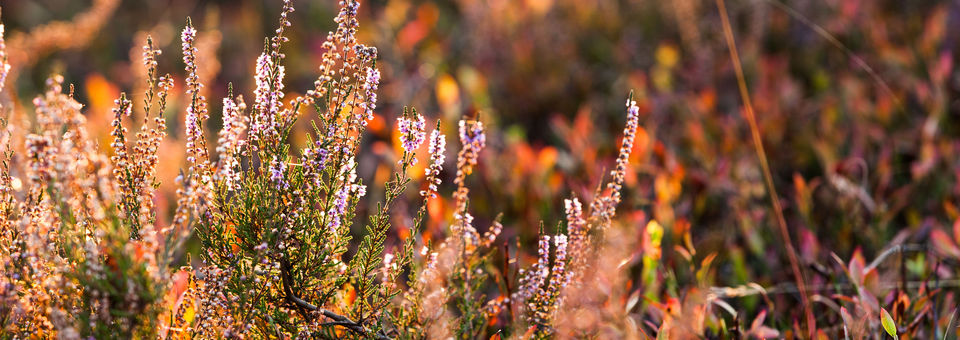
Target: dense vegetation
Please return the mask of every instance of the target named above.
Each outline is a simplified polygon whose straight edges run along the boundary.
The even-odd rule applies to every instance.
[[[282,1],[209,3],[203,12],[177,1],[137,3],[97,0],[76,18],[8,35],[0,24],[0,171],[0,338],[626,338],[648,339],[779,338],[958,338],[957,265],[960,258],[960,162],[957,158],[960,73],[954,67],[960,35],[960,5],[936,2],[830,4],[672,1],[665,5],[631,1],[385,1],[362,8],[357,0],[342,0],[331,14],[324,3]],[[13,3],[2,14],[3,22],[30,25],[31,4]],[[161,9],[176,22],[136,22]]]

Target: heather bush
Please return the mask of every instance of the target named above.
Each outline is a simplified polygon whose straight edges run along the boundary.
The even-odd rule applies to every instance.
[[[865,189],[832,169],[826,179],[834,195],[815,191],[819,183],[795,174],[790,198],[781,200],[763,143],[723,0],[717,2],[752,144],[731,170],[752,184],[723,190],[744,192],[719,205],[712,194],[694,195],[676,152],[656,141],[642,125],[653,104],[649,91],[630,92],[621,110],[622,134],[606,157],[588,147],[593,123],[581,111],[572,123],[557,118],[549,127],[565,135],[574,159],[585,170],[539,193],[526,193],[497,169],[514,164],[500,139],[498,119],[470,110],[449,122],[442,114],[405,107],[392,123],[377,112],[384,56],[360,37],[359,1],[343,0],[323,43],[312,87],[298,88],[286,69],[294,24],[294,2],[283,0],[275,27],[245,78],[228,81],[254,84],[250,94],[237,86],[207,88],[220,67],[215,51],[221,37],[206,33],[188,17],[179,31],[180,55],[164,54],[149,34],[140,37],[134,77],[141,83],[112,101],[108,143],[101,143],[73,85],[57,74],[48,77],[29,114],[6,85],[40,56],[54,49],[83,47],[119,3],[103,0],[73,22],[52,24],[6,45],[0,24],[0,145],[0,338],[283,338],[430,339],[519,338],[671,339],[758,338],[956,338],[957,324],[955,264],[960,257],[960,221],[950,229],[928,221],[919,234],[901,230],[868,261],[859,246],[848,256],[820,248],[832,243],[804,228],[789,228],[819,221],[814,203],[866,209],[881,227],[903,217],[875,201]],[[714,214],[722,228],[735,215],[739,238],[729,250],[704,247],[703,237],[728,230],[697,234],[691,223],[710,224],[681,216],[688,211],[712,211],[709,205],[734,207],[732,212]],[[546,195],[539,209],[525,208],[539,223],[537,231],[510,230],[518,224],[491,210],[498,195]],[[559,156],[543,147],[518,180],[560,176],[545,168]],[[513,5],[478,9],[469,29],[486,30],[478,23]],[[380,156],[370,181],[360,175],[368,155]],[[517,28],[504,24],[478,42],[492,41]],[[393,154],[382,145],[363,141],[388,135]],[[700,39],[688,25],[682,28],[685,43]],[[688,14],[698,6],[679,0],[676,11]],[[699,151],[725,148],[700,142],[688,144]],[[668,87],[670,70],[662,70],[656,86]],[[577,17],[565,6],[558,6],[557,18]],[[171,184],[160,180],[172,168],[179,174]],[[754,221],[767,219],[771,230],[757,231]],[[579,73],[576,82],[608,80]],[[946,202],[946,215],[957,220],[957,208]],[[656,58],[669,61],[671,50],[660,48]],[[724,122],[713,133],[734,135]],[[747,157],[756,157],[759,167],[744,167]],[[539,22],[536,9],[519,15]],[[524,77],[507,70],[494,78]],[[531,146],[514,146],[531,156]],[[760,209],[751,200],[770,202]],[[795,209],[789,222],[783,210]],[[162,187],[174,188],[170,200]],[[451,102],[449,92],[436,100]],[[607,14],[620,5],[601,8]]]
[[[157,225],[153,195],[158,183],[155,173],[161,162],[157,147],[166,134],[166,101],[176,82],[170,74],[160,76],[157,60],[162,54],[148,37],[142,53],[147,83],[141,115],[134,115],[134,103],[123,93],[115,102],[110,156],[98,149],[87,134],[81,104],[63,90],[63,77],[51,76],[46,93],[36,99],[37,132],[26,136],[23,157],[9,146],[3,171],[4,203],[3,330],[8,336],[107,337],[344,337],[405,338],[442,337],[475,338],[489,333],[489,320],[515,304],[517,328],[538,336],[548,335],[567,288],[580,285],[592,246],[592,235],[609,227],[614,215],[638,122],[638,106],[629,100],[624,141],[609,183],[599,189],[586,214],[577,198],[568,201],[568,227],[555,235],[542,235],[538,262],[521,272],[515,293],[495,299],[486,298],[487,266],[502,227],[498,222],[482,235],[473,224],[466,178],[475,170],[486,142],[486,129],[478,117],[460,119],[453,196],[457,206],[447,239],[436,246],[417,240],[429,200],[437,197],[446,155],[446,140],[438,120],[428,139],[426,119],[415,109],[406,110],[397,122],[402,150],[390,181],[384,183],[384,199],[366,221],[362,239],[353,243],[350,232],[359,200],[368,189],[356,176],[360,140],[376,108],[380,72],[376,67],[377,49],[356,41],[358,1],[342,1],[336,29],[328,35],[316,85],[290,101],[284,102],[284,36],[294,6],[286,1],[274,36],[269,38],[253,70],[256,86],[251,107],[232,88],[223,100],[222,126],[213,156],[203,130],[210,115],[198,72],[197,32],[189,19],[181,35],[187,104],[183,115],[187,166],[178,178],[177,205],[170,225]],[[425,141],[429,144],[420,208],[401,247],[393,253],[384,250],[392,207],[411,183],[408,173],[418,160],[415,153]],[[177,249],[192,232],[202,241],[201,266],[171,268]],[[287,141],[303,109],[317,112],[306,147],[295,151]],[[5,137],[9,144],[14,125],[8,123]],[[10,173],[24,172],[26,184]],[[134,116],[144,117],[138,124],[131,124]],[[133,135],[126,126],[138,126]]]

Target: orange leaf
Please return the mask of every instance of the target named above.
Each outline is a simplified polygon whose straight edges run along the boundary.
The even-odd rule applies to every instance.
[[[954,241],[956,242],[960,242],[960,219],[959,219],[953,223],[953,233]]]
[[[351,284],[347,283],[344,288],[346,299],[347,306],[348,305],[352,305],[355,301],[357,297],[357,293],[356,290]]]
[[[859,248],[854,252],[854,253],[849,262],[848,267],[849,273],[852,280],[854,280],[857,285],[862,285],[864,280],[863,281],[864,273],[865,261]]]

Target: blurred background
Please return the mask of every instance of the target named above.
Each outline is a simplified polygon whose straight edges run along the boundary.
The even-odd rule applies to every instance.
[[[563,199],[575,195],[586,201],[614,163],[625,118],[624,102],[632,89],[641,109],[641,120],[619,222],[639,227],[654,218],[666,228],[663,257],[667,267],[678,257],[671,249],[689,234],[699,254],[718,253],[709,285],[736,285],[754,282],[767,286],[791,280],[742,107],[715,2],[694,0],[450,0],[446,1],[378,0],[361,2],[359,41],[380,48],[378,65],[383,73],[377,116],[369,131],[359,169],[366,183],[372,183],[367,210],[378,201],[399,149],[393,123],[404,106],[414,106],[432,122],[442,119],[449,144],[444,185],[452,180],[456,149],[456,122],[464,114],[478,112],[489,133],[478,171],[470,178],[472,210],[481,233],[502,212],[508,242],[531,251],[541,220],[551,233],[563,219]],[[960,39],[960,1],[841,0],[730,0],[727,5],[776,185],[803,265],[812,268],[831,264],[831,252],[847,260],[858,250],[869,260],[890,244],[925,242],[931,230],[948,228],[960,213],[960,73],[957,68]],[[232,1],[0,0],[8,47],[16,76],[8,86],[19,111],[30,119],[32,97],[42,91],[45,77],[58,72],[74,85],[102,147],[108,147],[111,102],[123,91],[140,93],[143,73],[139,50],[149,33],[163,51],[159,69],[174,74],[182,91],[179,33],[189,15],[199,31],[200,67],[211,107],[210,136],[220,129],[220,101],[231,81],[239,93],[252,96],[254,62],[276,25],[281,1]],[[289,44],[285,44],[288,98],[313,85],[327,31],[335,27],[336,0],[296,1]],[[182,160],[182,100],[178,95],[167,113],[171,136],[163,148],[161,208],[172,211],[173,183]],[[430,205],[431,221],[424,238],[443,234],[451,212],[450,187],[443,188],[447,198]],[[408,200],[396,208],[395,240],[406,236],[408,216],[420,202],[413,187]],[[953,268],[936,267],[940,275],[955,276]],[[926,275],[922,265],[908,274]],[[830,281],[813,274],[809,282]],[[416,180],[423,176],[420,168],[411,172]],[[309,119],[300,120],[305,134]]]

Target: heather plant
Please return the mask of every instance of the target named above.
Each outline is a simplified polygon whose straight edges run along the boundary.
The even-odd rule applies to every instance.
[[[115,156],[109,158],[98,150],[86,131],[84,116],[80,113],[82,106],[73,99],[73,89],[64,94],[62,76],[53,76],[47,82],[47,91],[35,99],[37,128],[25,137],[25,154],[18,157],[9,147],[13,130],[8,124],[4,130],[7,149],[2,173],[3,197],[3,229],[0,236],[3,252],[0,319],[3,333],[12,337],[28,336],[75,338],[84,335],[99,337],[148,337],[156,334],[155,316],[161,311],[156,303],[165,287],[165,264],[170,252],[153,223],[153,211],[133,202],[149,202],[152,169],[156,166],[156,149],[151,140],[162,137],[163,119],[156,120],[159,126],[144,126],[136,146],[128,154],[122,118],[130,114],[131,106],[123,95],[117,102],[114,138]],[[157,73],[151,61],[157,54],[148,45],[144,60],[153,75]],[[158,97],[162,108],[167,88],[163,88]],[[147,113],[155,97],[148,94]],[[26,184],[17,176],[12,173],[25,174]],[[159,80],[154,76],[150,81],[154,84]]]
[[[722,221],[738,215],[736,238],[743,236],[752,258],[737,246],[718,250],[691,226],[707,222],[682,217],[716,202],[692,199],[688,181],[722,182],[701,173],[685,173],[680,154],[643,127],[653,101],[647,89],[628,95],[622,136],[608,161],[586,146],[594,123],[582,111],[571,125],[559,118],[550,124],[571,147],[559,162],[556,149],[542,148],[519,179],[501,177],[508,165],[496,116],[471,112],[451,120],[405,106],[396,118],[391,136],[378,106],[383,62],[380,50],[362,43],[358,0],[341,0],[332,30],[322,43],[315,80],[307,89],[291,89],[301,75],[288,75],[294,2],[280,1],[279,21],[256,60],[245,68],[253,91],[242,93],[242,86],[209,86],[218,66],[201,31],[189,17],[179,33],[180,57],[165,58],[152,36],[143,35],[136,96],[121,92],[110,110],[109,142],[102,146],[91,129],[89,109],[62,76],[50,75],[27,120],[5,81],[31,63],[23,57],[43,54],[56,47],[79,47],[103,22],[118,2],[103,0],[75,23],[81,39],[67,41],[64,25],[19,38],[10,58],[0,24],[0,99],[0,140],[0,338],[370,338],[383,339],[566,338],[657,339],[770,338],[953,338],[957,328],[955,264],[960,257],[960,222],[948,232],[929,217],[918,233],[903,229],[871,261],[859,247],[848,256],[824,250],[828,242],[784,216],[783,209],[795,209],[805,222],[815,221],[817,182],[794,175],[794,198],[780,202],[723,2],[718,2],[753,145],[744,158],[756,156],[761,170],[735,162],[733,172],[753,182],[728,202],[734,212],[716,215]],[[494,194],[526,195],[508,183],[556,173],[548,164],[583,162],[587,178],[551,180],[548,195],[562,198],[562,203],[524,212],[539,221],[539,229],[519,230],[510,213],[492,212]],[[899,208],[876,203],[865,188],[831,172],[825,181],[850,204],[873,212]],[[749,200],[769,199],[783,247],[771,247],[752,223],[765,214]],[[165,209],[160,170],[179,167],[172,207]],[[164,143],[182,143],[185,164],[165,163]],[[364,158],[374,154],[383,159],[371,181],[364,178]],[[182,77],[160,72],[165,60],[183,64]],[[388,135],[396,153],[383,152],[383,141],[365,142]],[[767,266],[788,259],[789,275]],[[653,79],[659,88],[669,88],[669,73]],[[960,216],[949,201],[943,208],[953,220]],[[735,134],[726,122],[711,133]],[[670,53],[660,48],[656,56],[669,65]],[[450,111],[451,93],[436,98]],[[517,155],[534,154],[530,146],[519,145]],[[754,278],[757,268],[779,274]],[[686,27],[684,42],[697,41]],[[577,6],[561,6],[562,18]],[[700,140],[692,148],[711,150]],[[707,94],[699,105],[714,105]],[[692,132],[704,123],[690,120]],[[918,165],[917,174],[932,172]]]
[[[181,36],[187,100],[184,121],[187,166],[178,178],[177,205],[170,225],[158,226],[154,202],[158,148],[166,133],[167,98],[175,83],[170,75],[159,76],[157,59],[161,54],[148,37],[142,53],[147,85],[137,134],[129,133],[135,106],[124,93],[115,101],[109,157],[99,150],[87,134],[81,104],[63,90],[63,77],[50,77],[46,93],[35,100],[38,131],[25,138],[25,185],[14,175],[15,150],[8,148],[3,174],[3,310],[4,334],[15,336],[33,333],[70,338],[83,336],[106,337],[355,337],[368,338],[477,337],[486,334],[489,321],[515,300],[523,320],[537,335],[548,335],[566,285],[586,263],[576,259],[567,267],[567,231],[554,236],[556,248],[551,265],[550,236],[542,236],[540,258],[513,295],[488,300],[485,287],[490,277],[485,268],[503,226],[498,221],[482,235],[474,225],[466,179],[475,169],[487,139],[484,125],[477,117],[460,120],[454,198],[456,207],[448,238],[437,246],[417,242],[429,200],[437,197],[446,155],[446,140],[438,120],[428,139],[425,117],[411,108],[397,120],[401,153],[392,179],[384,184],[384,199],[369,216],[360,242],[350,242],[356,207],[368,189],[356,175],[360,140],[377,104],[377,49],[356,42],[358,1],[344,1],[336,20],[339,27],[328,35],[319,78],[306,94],[284,103],[284,36],[294,6],[286,0],[275,35],[268,40],[253,70],[256,86],[251,107],[231,88],[223,101],[222,126],[213,158],[204,131],[210,114],[198,72],[197,33],[189,18]],[[590,226],[608,226],[616,206],[637,121],[637,106],[630,103],[626,135],[612,180],[597,196],[586,219],[576,198],[568,202],[570,251],[581,259],[589,252]],[[416,151],[427,141],[429,164],[423,168],[425,180],[411,234],[395,254],[384,250],[393,205],[410,184],[409,170],[417,163]],[[295,151],[287,141],[301,110],[312,109],[318,114],[306,147]],[[172,268],[174,254],[192,232],[201,240],[200,267]],[[12,129],[8,124],[4,138],[9,141]]]
[[[185,178],[208,200],[199,201],[197,231],[204,247],[205,266],[197,269],[180,308],[195,308],[197,322],[176,316],[169,328],[209,337],[251,332],[265,336],[285,334],[302,336],[329,335],[372,337],[454,336],[469,339],[484,334],[489,315],[495,315],[507,298],[484,302],[488,253],[502,227],[498,223],[482,236],[473,225],[466,177],[473,172],[487,139],[483,123],[476,118],[460,120],[458,128],[461,148],[457,156],[454,197],[456,208],[448,239],[436,247],[422,246],[421,271],[415,272],[416,233],[423,221],[427,202],[437,194],[446,143],[438,122],[429,139],[430,163],[425,169],[427,187],[420,193],[424,199],[413,222],[412,232],[395,255],[384,251],[391,206],[409,184],[408,169],[418,161],[414,153],[427,138],[425,118],[414,109],[406,110],[397,122],[402,152],[394,176],[384,186],[385,196],[365,225],[365,234],[349,260],[350,230],[359,199],[366,194],[366,186],[357,179],[355,159],[361,137],[376,105],[379,72],[376,68],[376,49],[357,44],[355,36],[357,2],[345,1],[335,21],[340,26],[326,38],[327,49],[315,87],[283,107],[283,34],[293,7],[286,1],[275,36],[270,39],[256,66],[256,97],[247,125],[242,98],[231,95],[224,99],[223,127],[218,148],[221,160],[211,167],[200,128],[205,117],[205,99],[196,91],[195,64],[194,30],[189,22],[182,35],[190,101],[186,117],[188,161],[194,162]],[[521,303],[529,303],[539,333],[548,334],[549,315],[555,311],[569,276],[565,270],[566,235],[557,235],[558,252],[549,284],[524,287]],[[594,205],[596,224],[608,224],[613,215],[637,123],[637,106],[631,103],[624,147],[612,180]],[[318,117],[307,145],[297,157],[290,155],[289,134],[301,107],[313,107]],[[579,220],[573,248],[582,254],[587,247],[587,227]],[[543,253],[540,262],[549,261],[549,253]],[[406,291],[400,279],[407,274]]]

